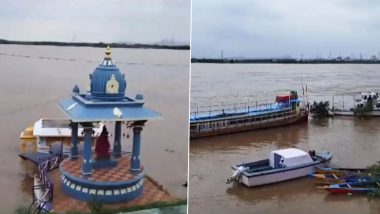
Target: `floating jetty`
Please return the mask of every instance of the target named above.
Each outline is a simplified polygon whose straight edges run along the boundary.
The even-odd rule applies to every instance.
[[[289,91],[275,96],[272,102],[258,103],[257,101],[253,101],[229,105],[224,104],[208,106],[194,106],[190,115],[190,138],[195,138],[218,135],[252,130],[277,126],[286,125],[308,120],[308,112],[305,106],[296,91]]]
[[[334,95],[332,99],[333,105],[330,113],[334,116],[354,116],[358,115],[361,116],[380,117],[380,101],[378,92],[369,91],[371,92],[360,92],[349,94]],[[337,98],[341,98],[340,102],[336,102]],[[349,108],[346,107],[349,105]]]

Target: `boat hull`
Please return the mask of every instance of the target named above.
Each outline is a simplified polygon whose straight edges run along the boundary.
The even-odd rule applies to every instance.
[[[356,193],[360,194],[367,193],[375,192],[380,184],[374,182],[368,181],[370,182],[349,182],[341,184],[335,184],[324,187],[325,189],[331,193],[338,194],[351,194]]]
[[[370,193],[375,191],[375,188],[327,188],[325,189],[331,193],[336,194],[355,194],[353,193],[361,194]]]
[[[323,162],[302,167],[292,169],[292,168],[288,169],[280,170],[278,172],[267,174],[263,173],[262,175],[250,176],[249,176],[242,174],[240,179],[239,182],[249,187],[255,186],[259,186],[269,184],[281,182],[307,176],[310,173],[314,173],[318,168],[322,167],[326,167],[329,163],[331,159],[330,159]]]
[[[362,168],[320,168],[313,174],[308,175],[313,179],[316,184],[323,185],[341,184],[349,182],[369,182],[372,180],[368,173],[368,169]]]
[[[226,128],[221,127],[215,128],[208,130],[199,131],[195,132],[190,131],[190,139],[195,139],[197,138],[213,136],[227,134],[240,132],[249,131],[267,128],[287,125],[302,122],[307,122],[308,120],[308,114],[306,113],[300,114],[302,113],[299,114],[290,116],[271,119],[266,120],[259,123],[249,124],[245,124],[233,126],[225,127]],[[228,121],[228,119],[225,120]]]

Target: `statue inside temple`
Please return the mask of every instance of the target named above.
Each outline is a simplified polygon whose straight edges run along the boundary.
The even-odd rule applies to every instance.
[[[95,159],[98,160],[109,160],[110,158],[110,154],[109,150],[110,148],[110,144],[108,138],[108,132],[106,126],[103,126],[103,129],[101,133],[96,142],[95,149],[96,156]]]

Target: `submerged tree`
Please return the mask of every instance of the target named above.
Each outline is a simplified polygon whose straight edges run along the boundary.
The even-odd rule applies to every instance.
[[[376,189],[375,191],[370,193],[369,196],[372,197],[380,197],[380,161],[377,162],[377,163],[369,167],[368,166],[369,174],[370,176],[372,181],[376,184]]]
[[[361,106],[357,106],[354,110],[354,114],[357,116],[362,118],[368,114],[366,113],[373,111],[373,102],[372,98],[368,98],[367,101],[366,105]]]
[[[21,207],[17,208],[14,212],[16,214],[32,214],[33,212],[33,210],[27,207]]]
[[[316,119],[326,118],[329,117],[329,103],[328,101],[322,102],[324,101],[320,101],[318,104],[315,100],[314,102],[310,107],[310,113],[313,118]]]

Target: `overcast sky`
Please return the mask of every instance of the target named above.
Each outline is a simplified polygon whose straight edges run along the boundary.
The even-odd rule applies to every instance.
[[[222,49],[225,57],[281,57],[285,56],[300,57],[302,53],[304,57],[314,57],[318,54],[328,58],[331,50],[331,56],[343,55],[350,56],[354,53],[358,58],[360,54],[367,57],[373,54],[380,55],[380,0],[232,0],[228,1],[212,0],[193,0],[192,9],[193,13],[192,40],[192,57],[219,57]]]
[[[8,0],[0,0],[0,38],[12,40],[35,40],[64,41],[69,42],[74,40],[78,42],[97,42],[101,41],[106,42],[116,42],[123,41],[141,43],[147,43],[158,42],[165,40],[190,43],[190,0],[74,0],[26,0],[22,1]]]

